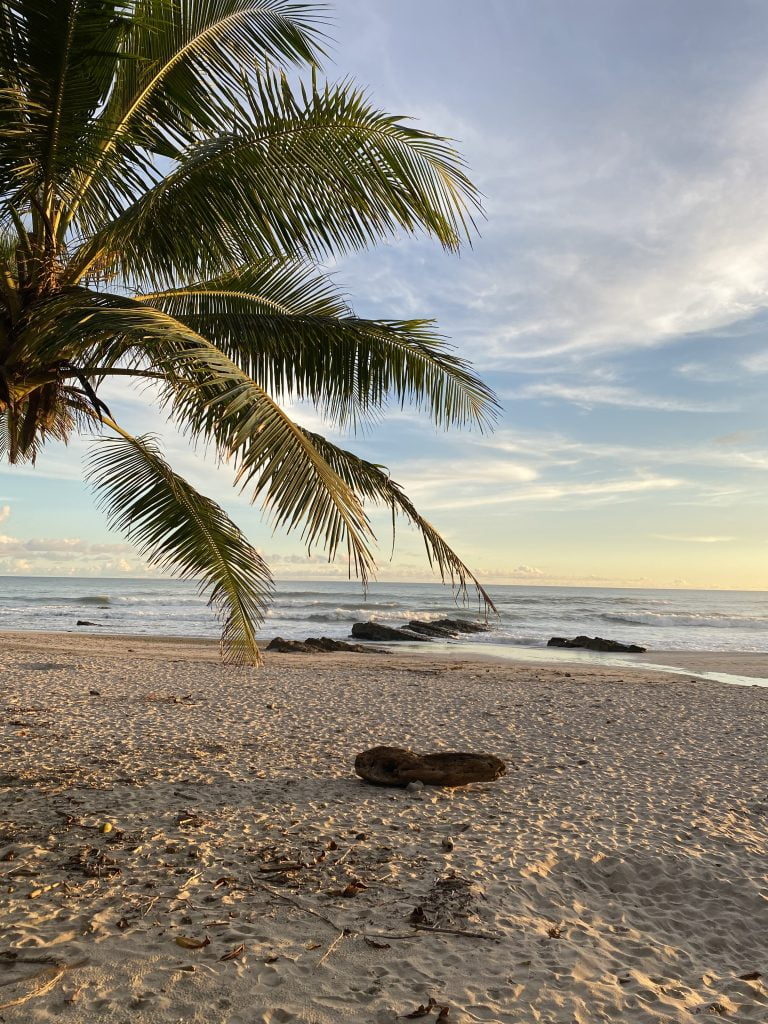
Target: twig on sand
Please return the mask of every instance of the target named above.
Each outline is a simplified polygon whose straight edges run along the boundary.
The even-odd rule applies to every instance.
[[[457,929],[415,925],[412,933],[399,934],[363,931],[347,926],[342,925],[302,902],[290,897],[276,889],[257,881],[249,874],[252,887],[264,891],[304,912],[316,917],[340,933],[358,935],[364,938],[408,940],[417,938],[420,931],[436,932],[489,940],[498,941],[500,937],[491,933],[479,932]],[[339,936],[328,950],[326,957],[339,940]]]
[[[276,889],[263,883],[256,881],[250,873],[248,874],[252,887],[264,891],[277,898],[293,906],[302,911],[318,918],[333,928],[337,931],[343,932],[344,927],[338,924],[331,919],[312,908],[290,897]]]
[[[351,934],[351,929],[343,929],[329,945],[322,957],[317,962],[316,967],[321,966],[330,956],[336,948],[343,940],[347,935]]]
[[[88,960],[82,960],[76,963],[52,965],[25,977],[16,979],[17,984],[45,977],[44,981],[39,985],[23,995],[4,1003],[0,1004],[0,1011],[24,1004],[32,999],[43,995],[52,990],[64,974],[85,964]]]
[[[441,933],[451,934],[488,940],[499,941],[500,937],[499,935],[491,933],[467,930],[433,926],[427,926],[419,924],[414,924],[413,927],[418,931]]]

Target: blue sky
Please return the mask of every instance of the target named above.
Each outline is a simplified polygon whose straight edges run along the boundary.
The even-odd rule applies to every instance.
[[[439,433],[415,413],[397,410],[348,447],[389,467],[423,511],[487,582],[746,588],[768,589],[768,117],[768,6],[761,0],[482,0],[474,4],[452,0],[340,0],[332,5],[330,78],[352,75],[382,107],[456,139],[484,196],[485,215],[471,249],[451,257],[424,240],[399,239],[340,261],[333,268],[360,314],[385,317],[436,316],[442,329],[500,394],[504,412],[493,435]],[[137,575],[145,570],[129,545],[108,531],[80,477],[83,444],[49,449],[35,470],[3,470],[0,480],[0,573]],[[307,558],[298,540],[273,534],[256,509],[230,491],[230,475],[194,454],[170,432],[145,397],[115,389],[106,396],[129,430],[162,432],[173,464],[230,511],[281,576],[346,576],[346,566]],[[386,520],[381,518],[382,579],[430,578],[419,540],[403,528],[392,558]],[[311,410],[296,410],[301,423],[322,428]]]

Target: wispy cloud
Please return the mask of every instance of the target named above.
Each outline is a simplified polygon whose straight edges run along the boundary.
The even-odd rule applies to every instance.
[[[750,373],[761,374],[768,373],[768,350],[756,353],[745,358],[742,364]]]
[[[596,482],[564,482],[517,487],[512,491],[497,487],[492,490],[485,488],[472,495],[445,499],[439,495],[445,493],[445,481],[423,482],[421,490],[431,489],[432,493],[423,500],[431,510],[468,509],[474,508],[533,503],[549,504],[566,500],[573,502],[588,499],[591,503],[624,499],[654,491],[666,491],[686,486],[686,481],[680,478],[649,475],[638,477],[607,479]]]
[[[719,413],[734,410],[734,404],[721,402],[709,402],[678,397],[645,394],[624,386],[594,384],[573,384],[551,382],[530,384],[519,390],[513,397],[553,399],[564,400],[589,410],[598,405],[659,411],[701,413]]]

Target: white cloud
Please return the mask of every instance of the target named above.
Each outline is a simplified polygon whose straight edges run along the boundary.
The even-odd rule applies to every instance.
[[[129,544],[93,544],[81,538],[32,538],[24,539],[0,534],[0,568],[12,573],[39,572],[43,574],[81,575],[105,575],[112,571],[142,575],[146,572],[146,566]]]
[[[753,354],[742,361],[742,365],[751,373],[760,374],[768,373],[768,350]]]
[[[587,409],[600,405],[674,412],[720,412],[729,411],[734,408],[732,404],[696,401],[683,398],[644,394],[623,386],[586,384],[567,384],[552,382],[527,385],[512,397],[562,399]]]

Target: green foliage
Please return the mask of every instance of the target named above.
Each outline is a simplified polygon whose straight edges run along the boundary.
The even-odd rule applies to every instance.
[[[151,563],[199,580],[224,622],[222,645],[227,659],[257,662],[256,633],[272,586],[268,569],[222,510],[171,471],[151,438],[133,437],[115,422],[98,393],[105,379],[152,380],[172,422],[232,464],[238,485],[263,504],[276,526],[299,531],[308,549],[321,548],[331,559],[341,551],[364,583],[375,569],[367,506],[381,504],[422,532],[430,563],[462,590],[471,582],[486,605],[491,603],[478,581],[382,468],[359,459],[295,423],[277,403],[309,399],[331,423],[352,429],[383,414],[389,402],[421,408],[438,426],[489,426],[497,408],[492,394],[425,320],[368,320],[355,316],[318,261],[401,232],[424,232],[452,250],[471,232],[478,196],[450,142],[380,111],[351,83],[317,85],[323,38],[323,8],[287,0],[0,0],[0,457],[14,463],[36,460],[48,439],[66,439],[74,431],[117,434],[98,442],[88,471],[111,523],[128,534]],[[286,70],[311,68],[309,85],[288,86]]]
[[[225,656],[238,651],[257,651],[255,625],[263,619],[272,591],[272,577],[264,561],[227,516],[213,501],[199,494],[166,464],[152,438],[124,435],[103,440],[91,455],[88,476],[94,483],[111,525],[123,530],[152,564],[187,578],[204,580],[203,587],[210,588],[209,604],[224,620],[221,645]]]

